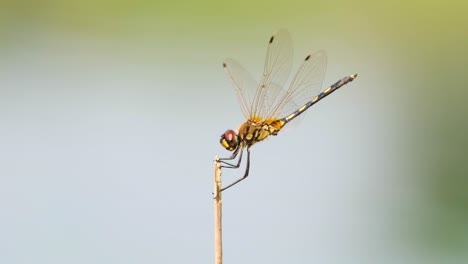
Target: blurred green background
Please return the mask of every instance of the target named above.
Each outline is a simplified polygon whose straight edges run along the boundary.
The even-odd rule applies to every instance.
[[[468,259],[468,89],[466,84],[468,53],[468,3],[464,1],[193,1],[20,1],[0,1],[0,198],[0,263],[7,263],[178,263],[205,263],[212,260],[211,162],[214,155],[228,156],[218,144],[219,135],[227,128],[234,128],[243,121],[233,90],[220,65],[226,57],[234,57],[256,76],[260,76],[268,38],[277,28],[287,28],[293,36],[296,66],[308,52],[325,48],[329,58],[325,84],[330,84],[347,74],[358,73],[358,78],[311,111],[298,129],[255,147],[253,175],[225,197],[225,261],[281,263],[296,261],[329,263],[465,263]],[[225,171],[225,182],[231,181],[239,172]]]

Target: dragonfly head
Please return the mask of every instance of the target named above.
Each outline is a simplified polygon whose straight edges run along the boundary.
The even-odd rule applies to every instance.
[[[239,140],[238,136],[235,131],[231,130],[227,130],[226,132],[221,135],[220,142],[221,145],[228,150],[231,151],[236,150],[239,145]]]

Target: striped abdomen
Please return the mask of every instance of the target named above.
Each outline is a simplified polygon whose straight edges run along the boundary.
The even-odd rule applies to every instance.
[[[292,120],[296,117],[298,116],[310,107],[327,96],[341,87],[346,84],[354,80],[357,76],[357,74],[354,74],[343,78],[334,84],[327,88],[322,92],[316,96],[310,101],[291,114],[281,119],[285,123],[286,123]]]

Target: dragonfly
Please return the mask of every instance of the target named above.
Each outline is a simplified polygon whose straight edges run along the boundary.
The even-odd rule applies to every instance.
[[[269,38],[263,73],[259,84],[235,59],[228,59],[223,62],[223,67],[229,78],[233,83],[241,109],[247,121],[240,125],[237,131],[230,129],[221,135],[220,144],[227,150],[232,152],[232,156],[225,158],[220,158],[221,167],[235,169],[240,167],[243,153],[247,152],[247,160],[244,175],[235,181],[220,190],[223,191],[248,178],[250,166],[250,150],[253,145],[271,136],[276,136],[284,126],[299,116],[312,106],[357,77],[357,73],[345,77],[320,92],[327,64],[327,57],[325,51],[321,50],[312,53],[306,56],[287,88],[285,84],[291,73],[293,52],[292,41],[289,32],[285,29],[280,29]],[[233,161],[239,156],[237,162]]]

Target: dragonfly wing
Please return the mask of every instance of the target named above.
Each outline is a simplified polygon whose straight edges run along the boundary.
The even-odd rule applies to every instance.
[[[265,118],[268,113],[270,113],[274,103],[283,90],[284,85],[290,75],[292,64],[293,51],[291,38],[289,33],[286,29],[281,29],[270,38],[267,51],[263,74],[260,83],[257,88],[254,96],[250,113],[251,118],[260,116]]]
[[[258,84],[248,71],[243,68],[238,62],[233,59],[226,59],[223,64],[223,66],[228,76],[234,84],[237,96],[238,96],[240,106],[244,115],[247,120],[250,116],[254,98]]]
[[[309,101],[320,92],[326,69],[327,63],[327,57],[325,51],[320,50],[307,56],[293,78],[289,87],[282,97],[277,97],[275,103],[272,103],[276,106],[266,116],[267,118],[276,117],[283,117],[290,114]]]

